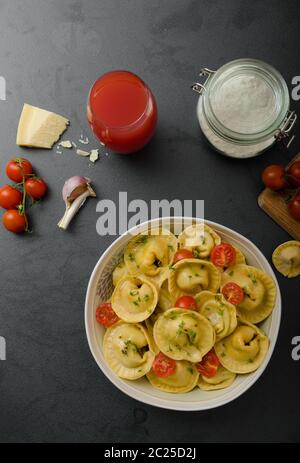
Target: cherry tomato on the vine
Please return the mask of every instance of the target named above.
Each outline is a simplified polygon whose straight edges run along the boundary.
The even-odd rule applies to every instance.
[[[31,174],[32,174],[33,171],[31,163],[26,159],[24,158],[16,158],[16,159],[9,161],[7,165],[6,166],[6,173],[9,178],[13,181],[17,183],[19,183],[23,181],[23,176],[25,177]]]
[[[33,178],[28,178],[25,182],[25,189],[27,194],[32,197],[32,198],[37,200],[42,198],[45,194],[47,190],[47,185],[44,181],[43,179],[32,177]]]
[[[0,205],[2,208],[9,209],[13,209],[17,207],[18,205],[22,203],[23,196],[21,192],[16,188],[10,185],[4,185],[4,186],[0,188]]]
[[[300,160],[298,160],[294,162],[293,163],[287,170],[287,178],[289,185],[293,188],[299,188],[300,186]]]
[[[263,170],[262,175],[262,180],[266,187],[271,189],[275,191],[281,190],[289,186],[288,185],[287,181],[285,168],[283,165],[273,164],[268,166]]]
[[[18,233],[25,231],[27,227],[27,222],[25,214],[22,213],[16,209],[10,209],[12,210],[7,210],[3,215],[2,219],[4,226],[7,230],[11,232]]]
[[[295,220],[300,221],[300,194],[296,194],[291,200],[288,204],[288,209],[290,214]]]

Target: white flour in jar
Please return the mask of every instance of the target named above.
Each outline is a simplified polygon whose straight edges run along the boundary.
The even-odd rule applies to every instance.
[[[202,106],[202,97],[199,97],[197,108],[197,114],[201,129],[208,140],[216,150],[231,157],[238,158],[248,158],[253,157],[261,153],[272,145],[275,141],[274,135],[269,139],[265,140],[262,142],[253,145],[242,145],[236,144],[218,136],[210,127],[207,122],[203,115]],[[227,111],[227,118],[229,118],[229,114]]]
[[[251,134],[261,132],[270,126],[274,121],[278,114],[278,108],[276,104],[276,97],[273,90],[265,80],[258,76],[241,74],[233,77],[223,82],[221,86],[211,93],[211,103],[212,109],[217,119],[227,128],[235,132],[243,134]]]

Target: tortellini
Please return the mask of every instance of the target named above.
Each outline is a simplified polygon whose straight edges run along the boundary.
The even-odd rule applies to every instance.
[[[164,284],[160,289],[159,291],[158,302],[158,307],[161,311],[165,311],[173,307],[174,305],[174,299],[168,289],[167,285]]]
[[[235,259],[228,268],[218,266],[212,251],[215,246],[225,243],[216,231],[206,224],[200,223],[188,227],[177,237],[169,231],[159,227],[133,237],[126,246],[123,256],[112,273],[113,291],[111,296],[96,308],[95,321],[106,327],[103,343],[103,353],[108,366],[122,379],[147,381],[154,387],[165,393],[186,393],[197,387],[199,398],[204,392],[227,388],[235,381],[236,375],[250,373],[260,367],[266,356],[269,345],[268,337],[255,325],[270,315],[275,305],[276,287],[271,277],[257,268],[247,265],[243,252],[231,242],[236,252]],[[280,246],[273,253],[273,263],[281,273],[290,277],[300,275],[300,242],[291,241]],[[223,286],[231,281],[241,286],[240,301],[244,293],[244,300],[236,306],[228,302],[228,291],[222,294]],[[185,257],[188,253],[174,254],[181,249],[191,250],[194,257]]]
[[[247,322],[241,321],[233,333],[215,344],[215,351],[222,365],[231,372],[242,374],[249,373],[257,369],[263,362],[268,350],[269,345],[269,341],[266,335],[256,326]]]
[[[155,356],[147,332],[141,324],[131,324],[123,322],[119,322],[106,330],[104,338],[103,345],[104,356],[109,366],[119,377],[130,380],[134,380],[140,378],[150,371]]]
[[[208,377],[200,375],[198,383],[199,388],[206,391],[222,389],[230,386],[234,381],[236,377],[236,374],[228,370],[221,365],[219,365],[216,375],[212,377]]]
[[[135,275],[143,274],[148,277],[154,277],[158,275],[164,267],[171,265],[174,255],[177,249],[177,238],[172,233],[167,230],[158,228],[156,229],[149,230],[149,234],[139,234],[130,241],[125,250],[124,255],[124,260],[130,274]]]
[[[215,342],[215,332],[211,323],[204,317],[195,311],[175,308],[172,308],[162,314],[154,324],[153,332],[155,342],[161,351],[169,357],[175,360],[187,360],[193,362],[199,362],[202,358],[213,346]]]
[[[172,294],[177,297],[183,294],[196,294],[203,290],[208,290],[216,293],[220,285],[220,274],[217,268],[212,263],[205,260],[195,259],[184,259],[176,263],[172,268],[169,278],[169,289]]]
[[[207,291],[203,291],[195,296],[198,311],[210,321],[214,328],[216,333],[216,342],[233,332],[237,325],[236,309],[231,303],[227,302],[222,294],[215,294],[211,292]]]
[[[260,322],[270,315],[274,307],[276,298],[276,287],[272,278],[263,271],[251,266],[241,264],[230,267],[222,274],[221,281],[221,286],[222,286],[229,282],[233,282],[239,285],[244,290],[244,298],[237,308],[237,313],[245,320],[251,323],[258,323]]]
[[[128,271],[124,261],[124,258],[115,268],[112,274],[113,284],[115,287],[121,279],[128,275]]]
[[[147,377],[151,384],[156,388],[166,392],[173,393],[182,393],[191,391],[197,385],[199,374],[197,370],[193,364],[185,360],[181,360],[176,362],[176,368],[174,373],[166,378],[162,378],[155,375],[153,371],[151,370],[147,373]]]
[[[300,275],[300,241],[293,240],[283,243],[276,248],[273,253],[272,257],[273,263],[276,269],[283,275],[289,278],[296,277]]]
[[[212,228],[203,223],[192,225],[186,228],[178,237],[179,247],[191,250],[194,254],[194,256],[202,259],[208,257],[212,251],[213,247],[221,243],[221,238]]]
[[[152,282],[141,277],[131,277],[127,276],[119,281],[112,295],[112,306],[118,317],[127,322],[137,323],[143,321],[151,315],[155,309],[158,299],[158,292],[156,287]]]

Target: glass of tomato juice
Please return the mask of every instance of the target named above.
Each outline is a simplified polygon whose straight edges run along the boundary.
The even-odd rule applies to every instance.
[[[113,151],[120,153],[132,153],[137,151],[147,144],[154,133],[157,121],[157,106],[154,96],[148,86],[136,75],[127,71],[113,71],[105,74],[98,78],[91,88],[88,98],[87,111],[87,117],[93,131],[97,138],[107,147]]]

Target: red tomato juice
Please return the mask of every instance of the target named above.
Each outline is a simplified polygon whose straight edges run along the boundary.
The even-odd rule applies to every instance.
[[[87,116],[92,129],[97,138],[110,149],[116,152],[123,153],[131,153],[137,151],[147,144],[154,133],[157,121],[157,108],[155,99],[151,91],[147,86],[138,76],[127,71],[115,71],[102,75],[93,85],[88,96]]]

